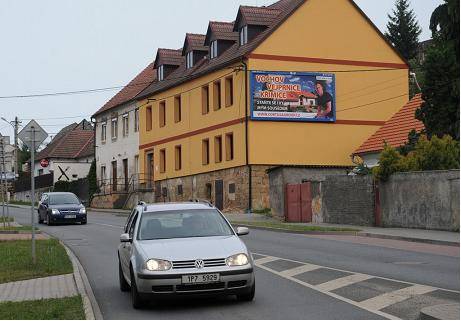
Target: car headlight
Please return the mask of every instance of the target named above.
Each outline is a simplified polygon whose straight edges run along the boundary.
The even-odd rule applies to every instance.
[[[227,258],[226,260],[226,264],[229,266],[242,266],[248,264],[249,262],[248,258],[246,254],[241,253],[239,254],[233,255]]]
[[[52,215],[56,215],[60,214],[60,211],[56,209],[52,209],[51,212]]]
[[[79,213],[80,214],[86,214],[86,208],[80,208]]]
[[[172,265],[171,262],[165,260],[153,259],[149,259],[146,263],[146,269],[150,271],[165,271],[171,269]]]

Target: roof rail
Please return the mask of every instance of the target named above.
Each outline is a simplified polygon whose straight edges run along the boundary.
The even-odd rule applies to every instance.
[[[213,207],[213,205],[210,201],[206,200],[196,199],[190,199],[189,202],[203,203],[204,204],[210,206],[208,207]]]

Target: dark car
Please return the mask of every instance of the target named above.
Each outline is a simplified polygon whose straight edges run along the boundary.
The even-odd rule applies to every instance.
[[[53,193],[47,193],[43,194],[38,206],[38,220],[40,224],[45,222],[49,225],[60,223],[70,223],[68,222],[86,224],[87,222],[87,215],[86,208],[74,193],[57,192]]]

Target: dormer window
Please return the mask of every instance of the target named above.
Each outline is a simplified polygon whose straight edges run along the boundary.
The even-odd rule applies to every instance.
[[[210,49],[210,58],[212,59],[218,56],[218,42],[219,41],[215,40],[211,42]]]
[[[239,40],[240,46],[244,45],[248,43],[248,26],[246,25],[240,29],[239,36]]]
[[[164,80],[164,65],[160,65],[157,70],[157,77],[158,81],[160,81]]]
[[[187,53],[186,58],[186,68],[188,69],[192,68],[194,64],[194,60],[193,57],[194,59],[193,51],[191,51]]]

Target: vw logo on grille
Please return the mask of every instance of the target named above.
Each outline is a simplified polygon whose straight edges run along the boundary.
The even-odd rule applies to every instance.
[[[202,269],[204,266],[204,261],[200,259],[199,259],[195,261],[195,267],[198,269]]]

